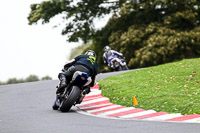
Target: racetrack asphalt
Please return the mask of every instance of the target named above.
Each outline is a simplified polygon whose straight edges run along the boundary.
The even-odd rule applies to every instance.
[[[55,95],[56,87],[59,82],[58,80],[49,80],[45,81],[40,81],[36,82],[5,85],[0,86],[0,133],[81,133],[134,133],[195,133],[199,133],[200,129],[199,123],[179,122],[156,121],[141,119],[129,119],[117,117],[112,117],[105,115],[105,117],[98,114],[93,114],[87,111],[84,111],[75,106],[67,113],[62,113],[56,110],[56,111],[52,109],[52,105],[55,99]],[[98,88],[93,88],[91,93],[85,97],[84,101],[80,105],[86,104],[86,102],[94,103],[89,96],[101,94]],[[111,73],[97,74],[97,81],[117,74],[124,73],[122,72],[113,72]],[[93,97],[94,99],[100,97],[100,95]],[[95,106],[101,106],[100,104]]]

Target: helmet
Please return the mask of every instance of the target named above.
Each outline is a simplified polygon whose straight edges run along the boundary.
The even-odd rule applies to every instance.
[[[105,52],[110,50],[112,49],[108,46],[105,46],[104,49]]]
[[[92,56],[96,58],[96,54],[93,50],[90,50],[86,51],[85,55],[87,55]]]

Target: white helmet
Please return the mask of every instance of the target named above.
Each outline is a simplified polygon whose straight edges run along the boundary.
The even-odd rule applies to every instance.
[[[108,46],[105,46],[104,49],[105,53],[106,52],[110,50],[112,49]]]

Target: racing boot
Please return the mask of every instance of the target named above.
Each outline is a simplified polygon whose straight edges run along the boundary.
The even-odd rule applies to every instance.
[[[56,99],[52,107],[54,111],[55,110],[59,110],[58,109],[60,105],[60,100],[56,95]]]
[[[59,76],[60,82],[58,87],[57,85],[57,89],[56,94],[58,95],[63,92],[64,88],[67,86],[67,82],[66,78],[64,74],[60,74]]]

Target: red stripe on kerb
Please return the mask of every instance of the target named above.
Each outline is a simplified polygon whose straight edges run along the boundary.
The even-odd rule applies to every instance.
[[[95,87],[91,87],[91,89],[99,89],[99,86],[97,85],[93,86]]]
[[[200,117],[200,115],[198,114],[193,114],[195,115],[190,115],[182,116],[170,119],[165,120],[167,121],[183,121],[192,119]]]
[[[78,105],[78,107],[85,107],[97,105],[108,103],[110,103],[110,100],[103,100],[105,101],[101,101],[88,104],[82,105]]]
[[[132,118],[134,119],[142,119],[154,117],[167,114],[169,113],[165,112],[155,112],[157,113],[153,113],[141,116],[135,117]]]
[[[98,106],[100,107],[95,107],[84,109],[83,110],[85,111],[98,109],[110,106],[117,105],[115,104],[107,104],[109,105]]]
[[[119,107],[113,108],[105,110],[94,112],[91,113],[96,114],[97,114],[106,112],[115,110],[123,108],[127,108],[123,106],[121,106]]]
[[[85,99],[87,99],[96,97],[103,96],[101,94],[97,94],[97,95],[85,96],[84,100]]]
[[[146,110],[138,108],[134,109],[133,109],[126,111],[117,113],[109,115],[107,116],[113,117],[125,115],[136,113],[144,111],[146,111]]]
[[[90,101],[90,100],[95,100],[95,99],[103,98],[102,96],[94,97],[93,98],[87,98],[85,99],[84,97],[83,102]],[[104,98],[105,98],[105,97]]]

